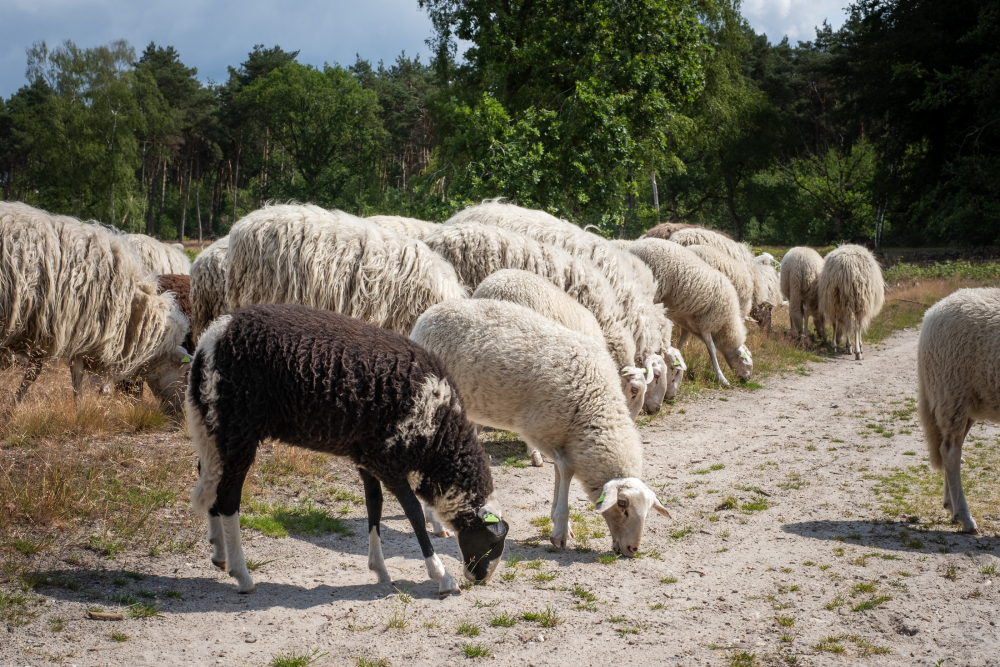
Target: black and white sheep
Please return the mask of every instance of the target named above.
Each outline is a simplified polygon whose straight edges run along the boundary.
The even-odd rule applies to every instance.
[[[962,486],[961,471],[963,442],[975,422],[986,420],[1000,424],[1000,365],[997,354],[1000,349],[1000,289],[994,288],[961,289],[929,308],[923,318],[917,350],[918,389],[918,415],[923,428],[931,467],[944,470],[943,504],[950,512],[953,521],[960,522],[964,532],[979,534],[978,527],[970,512]]]
[[[194,510],[208,519],[213,562],[238,580],[240,594],[256,591],[241,546],[239,508],[244,481],[262,439],[271,438],[317,451],[350,458],[359,468],[364,485],[369,521],[369,568],[377,574],[379,583],[391,583],[381,553],[380,528],[383,485],[397,497],[418,538],[430,578],[438,582],[441,595],[459,591],[454,580],[446,571],[428,538],[420,498],[432,509],[437,519],[456,532],[468,580],[487,581],[501,558],[508,528],[494,500],[489,460],[464,414],[459,393],[441,361],[413,342],[397,334],[330,311],[290,305],[247,306],[217,319],[201,337],[192,365],[187,402],[187,423],[199,464],[199,479],[190,496]]]
[[[654,238],[644,238],[635,242],[629,250],[649,266],[658,282],[657,299],[667,307],[670,317],[683,329],[678,344],[681,351],[691,333],[699,336],[706,345],[718,383],[728,386],[716,356],[717,346],[737,376],[744,381],[749,379],[753,366],[751,353],[745,344],[746,332],[738,298],[732,283],[720,272],[709,266],[689,249],[673,242]]]
[[[820,276],[823,270],[824,260],[816,251],[808,247],[794,247],[787,251],[781,261],[780,284],[781,294],[789,302],[789,317],[792,328],[800,335],[808,335],[809,320],[811,317],[817,333],[826,343],[826,330],[824,317],[819,305],[818,285]]]
[[[555,462],[552,543],[562,549],[572,535],[569,524],[569,493],[571,480],[576,477],[607,522],[615,549],[632,558],[639,550],[644,521],[651,508],[668,517],[668,513],[642,479],[642,444],[618,387],[616,367],[602,345],[590,337],[574,332],[518,304],[488,299],[451,300],[432,307],[420,317],[410,337],[440,357],[460,391],[467,416],[476,423],[517,432],[527,443]]]
[[[74,375],[74,389],[79,393],[85,370],[108,378],[112,382],[122,378],[138,376],[146,380],[157,397],[179,410],[187,366],[187,353],[180,345],[188,330],[188,322],[171,291],[158,295],[155,277],[142,266],[124,236],[96,224],[84,224],[72,217],[53,215],[20,202],[0,202],[0,346],[28,360],[28,369],[14,401],[20,401],[38,375],[45,359],[60,359],[69,362]]]
[[[419,315],[432,305],[446,299],[467,297],[469,291],[460,284],[452,266],[420,241],[405,237],[341,211],[328,211],[312,205],[278,205],[265,207],[246,216],[234,225],[230,232],[226,278],[226,303],[230,310],[253,304],[284,303],[312,306],[338,312],[404,335],[409,333]]]
[[[229,237],[227,236],[216,241],[198,255],[192,264],[190,272],[190,295],[192,312],[191,321],[191,334],[195,344],[202,333],[212,321],[227,312],[225,289],[226,270],[228,265],[228,257]]]
[[[885,284],[880,267],[871,252],[862,246],[850,244],[844,244],[831,252],[825,257],[818,284],[819,307],[825,319],[833,328],[832,344],[835,352],[846,334],[848,352],[854,352],[856,361],[863,359],[862,334],[872,320],[881,310],[884,304]]]

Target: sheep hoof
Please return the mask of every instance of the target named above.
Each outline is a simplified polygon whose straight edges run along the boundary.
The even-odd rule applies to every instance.
[[[439,591],[439,598],[442,600],[452,595],[461,595],[461,590],[456,587],[451,589]]]
[[[255,586],[245,591],[238,591],[239,594],[244,595],[254,594],[257,592]]]
[[[217,561],[213,559],[212,561],[213,565],[224,572],[227,572],[227,560]]]
[[[855,360],[860,361],[862,360],[862,352],[861,354],[860,352],[855,354]]]
[[[974,536],[979,536],[982,534],[978,529],[977,527],[973,527],[972,529],[964,531],[966,534]]]
[[[531,462],[532,466],[537,467],[543,467],[544,465],[543,457],[539,451],[534,451],[531,456]]]
[[[566,549],[567,539],[563,537],[554,537],[550,537],[550,541],[557,549],[564,550]]]

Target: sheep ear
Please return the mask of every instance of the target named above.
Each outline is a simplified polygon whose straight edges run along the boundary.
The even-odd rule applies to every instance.
[[[621,485],[621,481],[616,479],[610,481],[605,484],[600,495],[595,504],[595,509],[598,513],[602,513],[609,509],[617,504],[618,496],[618,489]]]
[[[667,518],[672,518],[667,509],[662,505],[654,493],[653,502],[652,508],[662,515]]]

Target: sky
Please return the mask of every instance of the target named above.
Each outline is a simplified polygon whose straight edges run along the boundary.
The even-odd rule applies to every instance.
[[[299,61],[320,66],[325,62],[353,65],[357,53],[374,64],[381,59],[390,64],[404,50],[409,57],[419,53],[425,63],[430,52],[424,41],[432,32],[430,21],[415,0],[0,0],[0,96],[8,97],[25,84],[26,48],[43,39],[50,48],[69,38],[79,47],[94,47],[123,37],[140,53],[150,41],[176,47],[184,64],[198,68],[199,80],[221,82],[227,78],[227,65],[238,66],[255,44],[279,45],[287,51],[300,50]],[[844,21],[846,0],[744,0],[743,13],[757,32],[765,32],[773,43],[786,33],[792,41],[813,39],[814,28],[827,18],[836,30]]]

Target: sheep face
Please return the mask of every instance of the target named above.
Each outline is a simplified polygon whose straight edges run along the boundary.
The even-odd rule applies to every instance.
[[[188,371],[190,366],[191,358],[183,347],[178,346],[168,357],[159,363],[154,365],[144,374],[144,378],[155,396],[175,412],[180,412],[184,397]]]
[[[647,390],[647,384],[651,379],[650,369],[627,366],[621,370],[621,380],[622,390],[625,396],[630,418],[635,421],[644,404],[644,400]]]
[[[752,373],[753,367],[752,355],[746,345],[741,345],[734,350],[724,350],[723,353],[727,363],[741,381],[748,381]]]
[[[630,558],[638,554],[645,518],[651,508],[669,519],[669,513],[658,500],[653,492],[638,478],[623,478],[611,480],[605,484],[596,504],[596,510],[603,515],[609,528],[615,550]]]
[[[487,505],[479,510],[481,522],[479,526],[471,530],[458,531],[457,539],[464,565],[464,574],[467,580],[488,582],[501,559],[505,548],[505,538],[509,529],[508,524],[500,518],[499,510]]]
[[[647,413],[654,414],[659,411],[664,400],[669,400],[675,397],[681,383],[686,366],[678,349],[670,347],[666,352],[666,357],[657,354],[651,355],[645,360],[645,365],[652,378],[646,390],[644,405]]]

